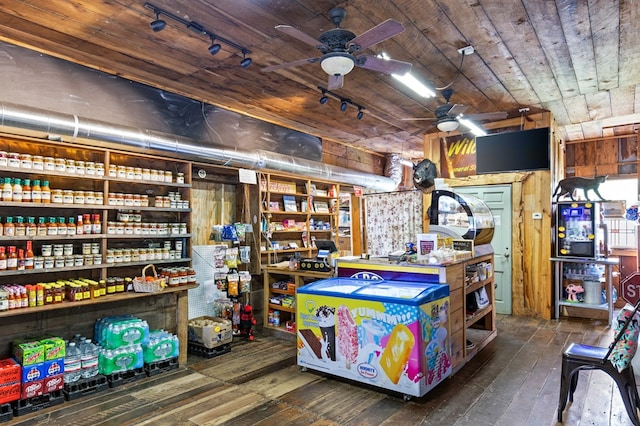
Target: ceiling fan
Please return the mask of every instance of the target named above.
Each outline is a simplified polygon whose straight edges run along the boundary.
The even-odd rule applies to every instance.
[[[505,119],[509,115],[505,112],[498,112],[484,113],[465,115],[463,113],[467,107],[461,104],[451,104],[450,99],[454,92],[451,88],[447,88],[440,91],[446,102],[438,106],[435,111],[435,117],[415,118],[402,119],[406,121],[424,120],[435,121],[429,128],[437,127],[439,131],[446,132],[456,131],[461,123],[473,131],[476,129],[481,130],[474,122],[487,121],[493,121]]]
[[[357,36],[352,32],[339,27],[346,16],[346,9],[337,7],[330,10],[328,16],[336,27],[324,32],[316,39],[289,25],[277,25],[276,29],[316,48],[322,53],[320,57],[309,58],[263,68],[262,71],[267,72],[306,64],[319,62],[322,68],[328,75],[328,90],[340,89],[343,85],[344,78],[355,66],[388,74],[405,74],[411,70],[412,64],[405,62],[380,58],[359,53],[368,48],[392,37],[404,31],[404,27],[400,22],[390,19],[385,21]]]

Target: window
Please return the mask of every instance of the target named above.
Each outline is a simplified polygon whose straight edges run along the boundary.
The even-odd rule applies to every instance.
[[[621,217],[619,218],[605,218],[604,222],[607,226],[609,248],[629,248],[636,249],[638,240],[637,235],[637,221],[632,222]],[[611,178],[600,185],[599,190],[600,194],[607,200],[617,200],[624,201],[626,208],[639,205],[638,184],[638,179],[617,179]]]

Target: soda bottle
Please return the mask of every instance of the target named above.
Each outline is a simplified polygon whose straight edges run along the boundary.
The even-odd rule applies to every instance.
[[[86,339],[82,345],[81,364],[82,374],[81,372],[82,378],[89,378],[94,376],[98,374],[98,362],[99,348],[93,343],[91,339]]]
[[[65,383],[72,383],[78,380],[81,376],[81,369],[82,363],[81,358],[81,354],[75,342],[69,342],[66,349],[66,353],[64,361],[64,379]]]

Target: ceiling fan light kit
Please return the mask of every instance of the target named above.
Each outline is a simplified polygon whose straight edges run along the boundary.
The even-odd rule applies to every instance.
[[[321,67],[325,73],[331,76],[344,76],[353,70],[355,63],[352,56],[346,53],[338,52],[334,52],[324,55],[321,61]]]
[[[159,17],[164,16],[182,24],[188,29],[202,35],[207,37],[211,40],[211,44],[208,48],[209,53],[213,55],[217,54],[221,49],[221,42],[239,51],[242,55],[242,59],[239,65],[243,68],[247,68],[252,63],[252,59],[246,56],[252,52],[245,47],[232,41],[222,37],[209,30],[205,29],[202,25],[194,21],[188,21],[148,2],[143,5],[154,12],[156,19],[149,24],[154,32],[162,31],[166,26],[166,22]],[[215,42],[217,39],[218,43]]]
[[[446,119],[439,120],[437,124],[437,127],[439,131],[448,133],[454,131],[458,129],[459,125],[458,121],[454,118],[444,118]]]

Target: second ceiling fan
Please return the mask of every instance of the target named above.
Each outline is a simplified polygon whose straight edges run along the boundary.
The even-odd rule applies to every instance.
[[[324,32],[316,39],[289,25],[277,25],[276,29],[316,48],[322,53],[320,57],[309,58],[263,68],[262,71],[268,72],[297,66],[309,63],[315,63],[319,62],[323,70],[329,75],[327,86],[328,90],[333,90],[341,88],[344,82],[344,75],[348,74],[355,66],[388,74],[405,74],[411,70],[412,64],[400,61],[384,59],[374,56],[361,54],[365,49],[390,38],[404,31],[404,27],[400,22],[390,19],[385,21],[357,36],[352,32],[339,27],[346,16],[346,10],[338,7],[329,10],[329,17],[336,28]]]

